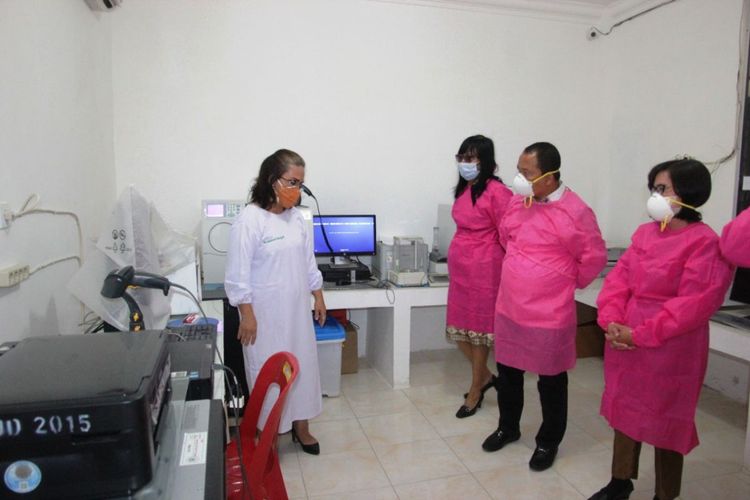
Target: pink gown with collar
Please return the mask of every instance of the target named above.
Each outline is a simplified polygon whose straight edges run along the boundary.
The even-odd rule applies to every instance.
[[[641,225],[632,236],[632,243],[605,281],[597,300],[599,325],[605,329],[612,321],[632,327],[636,349],[631,351],[614,350],[609,344],[605,348],[605,387],[601,404],[601,413],[613,427],[637,441],[686,454],[699,443],[694,419],[698,398],[706,371],[709,341],[709,318],[722,303],[732,276],[732,267],[721,257],[718,237],[712,229],[703,223],[693,223],[683,229],[661,232],[657,222]]]
[[[498,226],[505,212],[512,195],[511,191],[500,182],[493,180],[488,182],[485,190],[477,200],[476,204],[472,204],[470,189],[466,189],[455,201],[452,210],[452,215],[457,227],[448,252],[448,262],[450,281],[448,292],[446,324],[447,326],[483,334],[492,334],[494,330],[494,306],[501,274],[502,263],[505,253],[498,239]]]
[[[598,274],[606,263],[606,249],[594,213],[576,193],[566,187],[560,200],[543,203],[534,202],[529,208],[525,208],[522,196],[513,196],[500,227],[500,241],[506,251],[495,309],[495,356],[499,363],[543,375],[555,375],[576,366],[576,310],[574,296],[575,288],[585,288]]]
[[[725,226],[721,235],[720,245],[722,253],[726,259],[732,263],[741,267],[750,268],[750,208],[747,208]]]

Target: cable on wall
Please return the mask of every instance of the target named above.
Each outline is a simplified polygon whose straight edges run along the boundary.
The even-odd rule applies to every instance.
[[[610,27],[608,31],[604,32],[595,26],[592,26],[589,38],[596,38],[596,35],[607,36],[616,28],[630,21],[642,16],[666,5],[676,2],[678,0],[668,0],[644,10],[618,22],[614,24]]]

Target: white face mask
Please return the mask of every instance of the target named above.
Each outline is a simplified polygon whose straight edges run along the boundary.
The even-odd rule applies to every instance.
[[[663,231],[666,226],[671,220],[675,214],[672,208],[670,201],[662,195],[655,192],[649,198],[647,202],[647,211],[649,216],[656,221],[661,223],[661,230]]]
[[[478,177],[479,173],[478,163],[457,162],[457,168],[461,177],[467,181],[471,181]]]
[[[696,208],[671,198],[665,197],[657,192],[653,192],[647,202],[647,211],[649,216],[656,221],[660,223],[660,228],[663,232],[667,225],[678,212],[684,207],[696,210]]]
[[[532,183],[529,181],[519,172],[514,178],[512,184],[513,191],[517,194],[526,197],[533,195],[533,190]]]

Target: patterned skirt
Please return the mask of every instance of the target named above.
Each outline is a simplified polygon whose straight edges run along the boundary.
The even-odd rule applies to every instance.
[[[469,330],[455,327],[449,324],[446,328],[446,340],[451,343],[462,342],[466,342],[476,346],[485,346],[489,348],[494,347],[494,333],[477,332],[473,330]]]

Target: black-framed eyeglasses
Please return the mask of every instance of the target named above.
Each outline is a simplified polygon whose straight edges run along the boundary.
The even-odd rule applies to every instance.
[[[651,193],[657,193],[661,195],[662,195],[667,191],[671,189],[671,187],[669,187],[663,184],[657,184],[657,185],[652,186]]]

